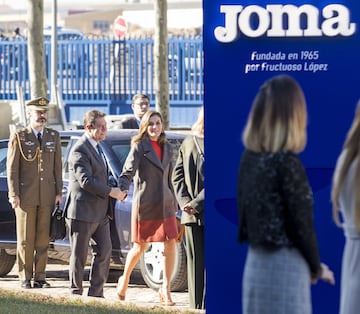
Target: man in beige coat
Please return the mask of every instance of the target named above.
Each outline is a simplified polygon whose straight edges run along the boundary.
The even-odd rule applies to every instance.
[[[49,243],[50,215],[52,210],[57,202],[61,204],[62,196],[62,168],[61,145],[59,133],[55,130],[46,127],[47,120],[46,116],[49,102],[46,98],[41,97],[30,101],[26,104],[28,117],[30,122],[28,127],[20,129],[12,134],[10,138],[7,159],[7,177],[9,192],[9,201],[14,209],[16,217],[17,247],[17,261],[19,277],[22,287],[27,289],[32,287],[30,280],[34,279],[33,288],[46,288],[50,286],[46,279],[47,250]]]

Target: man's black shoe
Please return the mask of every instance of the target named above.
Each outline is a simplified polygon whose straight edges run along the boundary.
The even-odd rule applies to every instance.
[[[29,280],[25,280],[21,282],[21,287],[25,289],[30,289],[31,287],[31,281]]]
[[[34,281],[33,287],[36,288],[49,288],[50,286],[50,284],[44,280],[36,280],[38,281]]]

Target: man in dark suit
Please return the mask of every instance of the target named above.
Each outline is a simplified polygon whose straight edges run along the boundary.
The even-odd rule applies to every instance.
[[[47,119],[47,113],[49,101],[44,96],[29,101],[26,105],[27,112],[29,119],[29,126],[18,130],[12,134],[9,140],[9,147],[7,157],[7,176],[9,201],[14,209],[16,217],[17,249],[17,265],[21,287],[27,289],[32,287],[30,279],[34,279],[33,288],[47,288],[51,286],[46,280],[45,270],[47,262],[47,251],[49,243],[50,218],[51,212],[57,202],[61,204],[62,196],[62,176],[61,143],[59,134],[56,130],[46,127]]]
[[[132,108],[134,115],[126,118],[119,123],[119,128],[124,129],[138,129],[140,124],[141,119],[145,113],[149,110],[150,106],[150,101],[149,97],[145,94],[137,94],[133,96],[132,101]]]
[[[85,133],[74,146],[69,159],[69,194],[66,202],[66,206],[69,229],[71,252],[69,271],[70,289],[71,293],[81,295],[83,291],[82,281],[88,252],[89,240],[93,251],[93,256],[90,275],[90,286],[88,290],[88,296],[103,297],[103,286],[107,279],[112,248],[110,234],[109,215],[111,203],[109,196],[115,198],[123,200],[126,194],[119,189],[108,185],[108,174],[107,163],[98,143],[106,138],[107,130],[105,114],[97,110],[89,110],[84,117],[84,125]]]

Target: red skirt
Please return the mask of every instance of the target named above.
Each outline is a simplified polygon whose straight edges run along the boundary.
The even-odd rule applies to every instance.
[[[166,218],[159,220],[143,220],[139,221],[137,220],[132,223],[132,229],[131,242],[163,242],[170,239],[178,239],[178,227],[177,225],[176,216],[171,216],[173,217]]]

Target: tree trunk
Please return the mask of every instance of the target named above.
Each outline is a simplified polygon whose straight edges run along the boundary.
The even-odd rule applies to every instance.
[[[30,85],[31,94],[31,98],[42,97],[47,97],[47,89],[45,68],[44,55],[43,30],[43,13],[44,9],[43,0],[28,0],[28,61]]]
[[[168,70],[168,54],[167,33],[168,35],[167,26],[167,0],[154,0],[155,12],[155,22],[154,45],[154,63],[155,75],[154,79],[155,93],[155,100],[156,110],[160,112],[163,118],[163,125],[165,129],[169,129],[169,93]]]

